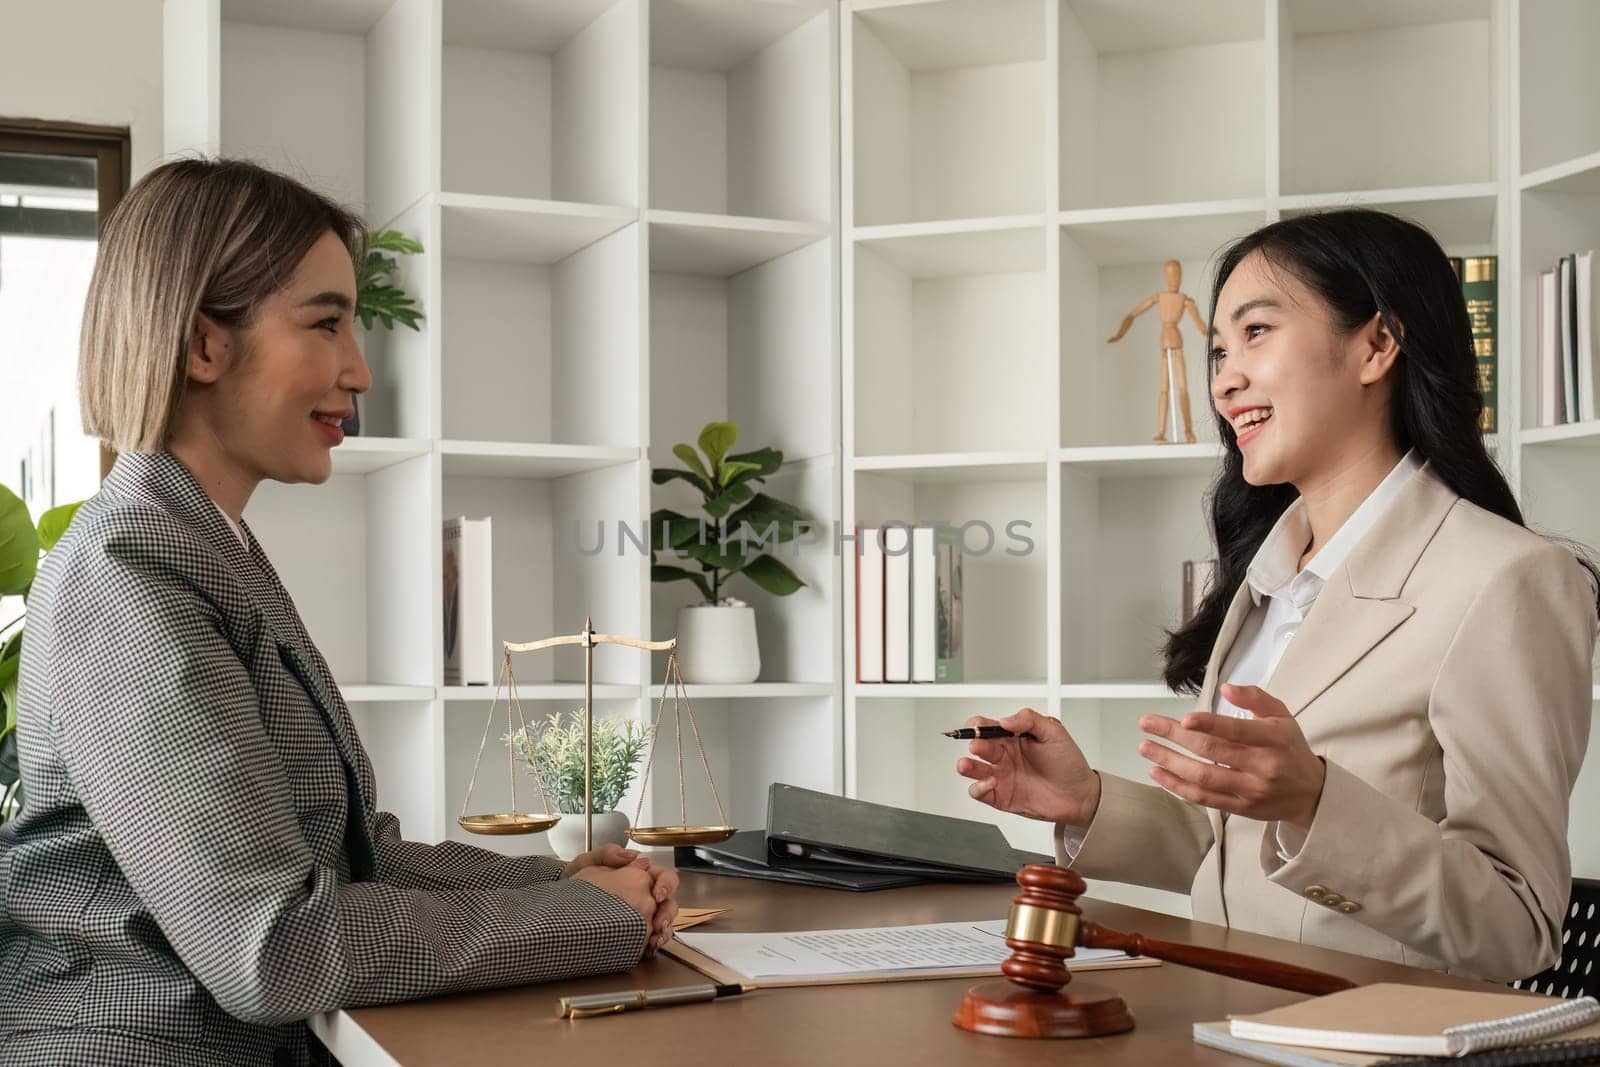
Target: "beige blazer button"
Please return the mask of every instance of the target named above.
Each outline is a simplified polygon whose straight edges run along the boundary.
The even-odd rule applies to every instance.
[[[1336,905],[1337,910],[1345,914],[1351,914],[1361,909],[1361,905],[1354,901],[1348,900],[1344,900]]]
[[[1303,891],[1305,897],[1315,902],[1323,903],[1329,891],[1323,886],[1314,884],[1306,887]]]
[[[1341,895],[1330,891],[1324,897],[1320,902],[1321,903],[1331,908],[1338,908],[1347,902]]]

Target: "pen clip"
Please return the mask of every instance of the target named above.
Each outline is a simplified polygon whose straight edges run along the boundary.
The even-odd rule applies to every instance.
[[[619,1002],[605,1007],[595,1008],[572,1008],[564,1004],[564,1017],[575,1019],[589,1018],[612,1014],[620,1014],[629,1009],[627,1004]]]

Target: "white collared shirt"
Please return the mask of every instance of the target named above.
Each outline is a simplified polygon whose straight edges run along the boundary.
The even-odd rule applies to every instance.
[[[1298,563],[1312,537],[1303,499],[1296,499],[1278,519],[1247,567],[1246,581],[1253,604],[1223,664],[1219,677],[1232,685],[1260,686],[1271,693],[1270,678],[1328,580],[1388,509],[1410,478],[1423,466],[1414,449],[1408,452],[1302,569]],[[1279,855],[1285,862],[1293,857],[1304,843],[1305,833],[1280,822],[1274,824]],[[1075,859],[1089,828],[1061,824],[1061,842],[1068,859]],[[1219,684],[1213,709],[1216,713],[1233,717],[1251,717],[1251,713],[1222,698]]]
[[[238,539],[242,545],[248,548],[248,544],[246,540],[241,526],[236,522],[215,501],[211,501],[219,514]]]

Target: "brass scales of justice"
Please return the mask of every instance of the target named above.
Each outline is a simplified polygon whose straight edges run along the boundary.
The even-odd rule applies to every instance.
[[[512,654],[537,651],[565,645],[579,645],[584,651],[584,725],[585,729],[584,786],[584,851],[593,849],[592,809],[593,791],[593,655],[596,644],[615,644],[647,651],[668,651],[668,659],[640,786],[639,801],[628,837],[638,844],[649,846],[676,846],[724,842],[736,832],[727,820],[680,672],[676,651],[677,640],[651,641],[593,631],[592,618],[586,618],[583,632],[524,643],[503,642],[503,662],[458,822],[467,832],[489,835],[535,834],[548,830],[562,818],[551,811],[548,795],[535,759],[528,761],[541,795],[543,814],[519,811],[516,796],[516,746],[508,742],[508,767],[511,789],[511,810],[503,813],[467,814],[499,703],[505,697],[508,740],[520,727],[521,735],[531,741],[517,691],[512,662]],[[669,690],[672,696],[677,753],[680,818],[678,825],[637,826],[647,790]],[[682,746],[682,720],[685,710],[718,814],[718,825],[688,825]]]

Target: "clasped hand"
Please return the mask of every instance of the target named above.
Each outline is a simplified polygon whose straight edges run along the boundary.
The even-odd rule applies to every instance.
[[[1138,752],[1153,764],[1148,773],[1154,782],[1178,797],[1208,807],[1262,821],[1280,821],[1307,832],[1317,809],[1326,776],[1326,765],[1311,749],[1299,726],[1283,703],[1258,687],[1222,685],[1221,694],[1232,703],[1253,713],[1254,718],[1236,718],[1209,712],[1191,712],[1179,720],[1159,715],[1144,715],[1139,722],[1140,730],[1183,747],[1187,754],[1150,740],[1141,741]]]
[[[647,857],[637,851],[612,844],[607,844],[579,855],[566,865],[560,877],[581,879],[622,900],[639,912],[650,927],[644,955],[648,958],[673,937],[673,922],[678,912],[678,905],[672,897],[680,882],[676,872],[670,868],[652,867]]]

